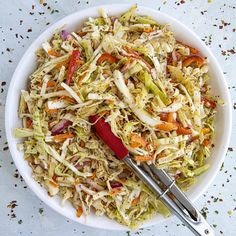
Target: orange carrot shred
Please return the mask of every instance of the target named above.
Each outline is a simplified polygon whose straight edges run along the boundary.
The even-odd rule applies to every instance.
[[[190,128],[178,127],[177,132],[178,135],[191,135],[192,133],[191,129]]]
[[[131,205],[133,206],[137,205],[137,204],[140,200],[140,194],[139,196],[132,200]]]
[[[49,180],[49,183],[54,187],[59,187],[59,186],[56,182]]]
[[[178,43],[182,44],[184,46],[189,48],[191,54],[198,54],[199,52],[200,51],[195,48],[183,43],[178,41]]]
[[[96,170],[94,171],[93,172],[92,176],[91,176],[87,178],[91,180],[94,179],[96,177]]]
[[[143,30],[143,32],[148,33],[153,32],[153,28],[151,27],[145,27]]]
[[[140,162],[151,161],[153,160],[153,156],[134,156],[135,160]]]
[[[76,212],[76,215],[78,218],[82,216],[81,215],[83,214],[83,208],[81,207],[79,207]]]
[[[167,122],[171,123],[175,122],[174,116],[174,112],[172,112],[168,113],[168,115]]]
[[[62,55],[60,53],[54,50],[49,50],[48,53],[49,55],[57,57],[60,57]]]
[[[206,139],[203,141],[203,144],[205,147],[209,146],[210,142],[210,140]]]
[[[159,116],[162,121],[166,121],[167,123],[168,117],[168,113],[163,113],[165,112],[161,113],[160,114]]]
[[[56,82],[51,80],[52,81],[48,81],[47,83],[47,87],[54,87],[56,84]]]
[[[68,138],[70,138],[74,137],[74,134],[70,132],[67,133],[61,134],[59,134],[54,136],[53,138],[55,142],[61,142]]]
[[[44,109],[46,113],[47,112],[49,114],[53,114],[59,111],[57,110],[59,109],[52,109],[46,108]]]
[[[203,58],[200,57],[195,55],[196,56],[191,56],[186,58],[185,60],[184,58],[182,65],[184,66],[182,67],[187,67],[193,64],[194,63],[196,63],[197,66],[200,67],[204,64],[204,62]]]
[[[175,123],[164,123],[156,125],[156,128],[160,130],[169,132],[170,131],[177,130],[178,129],[178,125]]]
[[[109,195],[113,196],[123,191],[121,188],[114,188],[109,191]]]
[[[80,31],[76,33],[81,37],[86,35],[88,33],[86,32]]]
[[[199,139],[199,136],[197,134],[196,136],[192,136],[190,139],[190,142],[192,142]]]
[[[65,66],[67,69],[69,61],[67,58],[67,60],[60,62],[54,67],[58,69],[59,69],[63,66]]]
[[[76,103],[75,99],[72,98],[68,96],[62,96],[61,95],[60,100],[63,100],[73,104]]]
[[[133,148],[141,147],[145,147],[147,144],[143,137],[142,137],[137,134],[131,134],[130,146]]]

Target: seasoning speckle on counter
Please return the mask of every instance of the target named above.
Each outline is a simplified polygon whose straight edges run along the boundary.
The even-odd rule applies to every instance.
[[[4,113],[7,90],[14,71],[23,54],[34,40],[51,24],[65,16],[84,8],[112,2],[105,0],[95,1],[77,0],[36,0],[32,1],[16,0],[1,1],[0,38],[0,69],[1,73],[0,80],[0,194],[0,236],[12,235],[32,236],[73,235],[80,236],[84,235],[93,236],[111,235],[116,236],[176,236],[189,235],[189,230],[175,217],[169,219],[152,227],[140,229],[135,231],[108,231],[95,229],[78,224],[69,220],[55,212],[38,199],[35,195],[26,185],[12,161],[7,142],[4,127],[5,118]],[[236,235],[236,149],[236,66],[236,0],[230,0],[145,0],[113,0],[112,3],[126,3],[143,5],[158,10],[176,18],[198,34],[201,39],[209,46],[221,65],[228,84],[233,106],[233,121],[231,141],[224,163],[216,178],[206,193],[196,202],[196,206],[212,225],[217,235],[232,236]]]

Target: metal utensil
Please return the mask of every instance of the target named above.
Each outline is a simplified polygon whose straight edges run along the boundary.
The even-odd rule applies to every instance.
[[[113,134],[110,126],[104,119],[99,117],[98,115],[90,116],[90,120],[94,125],[95,130],[98,135],[110,148],[114,153],[118,159],[126,163],[143,182],[160,198],[169,209],[174,214],[196,235],[201,236],[213,236],[214,232],[213,230],[204,218],[187,197],[178,187],[175,182],[164,170],[160,170],[156,168],[153,164],[149,165],[145,164],[140,166],[135,163],[130,156],[129,152],[122,142],[122,140]],[[160,183],[163,183],[161,188]]]

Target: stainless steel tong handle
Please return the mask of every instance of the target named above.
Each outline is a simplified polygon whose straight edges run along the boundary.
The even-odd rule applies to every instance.
[[[157,172],[155,166],[151,166],[150,169],[154,175],[157,175],[163,183],[163,184],[167,186],[170,191],[175,195],[175,200],[172,200],[160,187],[155,179],[153,178],[140,167],[127,155],[123,160],[136,174],[150,189],[160,197],[161,197],[166,206],[197,236],[214,236],[214,232],[213,230],[204,218],[200,213],[192,204],[177,186],[165,172]],[[172,184],[171,186],[168,184]]]
[[[96,132],[100,137],[110,148],[115,154],[118,159],[124,161],[136,174],[153,192],[157,194],[158,197],[162,199],[167,207],[184,223],[190,228],[195,235],[202,236],[213,236],[214,234],[212,229],[203,217],[191,203],[178,187],[175,183],[164,171],[158,171],[153,164],[151,167],[147,167],[149,174],[135,163],[129,156],[129,152],[123,143],[121,139],[114,135],[109,124],[102,118],[97,115],[93,115],[95,116],[90,116],[90,122],[94,125]],[[158,177],[167,189],[163,191],[159,185],[158,180],[155,178]],[[170,191],[174,194],[175,198],[171,199],[168,193]]]

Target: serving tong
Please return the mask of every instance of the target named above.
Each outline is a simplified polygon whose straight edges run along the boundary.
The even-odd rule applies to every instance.
[[[202,236],[214,236],[214,231],[204,218],[202,214],[195,208],[191,202],[187,197],[180,189],[176,184],[174,180],[163,170],[156,168],[154,164],[149,165],[147,164],[137,165],[135,161],[131,157],[131,155],[127,149],[123,144],[121,139],[114,135],[109,124],[102,118],[96,115],[90,117],[90,121],[93,125],[97,134],[108,146],[114,153],[118,159],[123,161],[152,191],[152,192],[156,194],[159,199],[161,199],[171,212],[177,216],[195,235]]]

